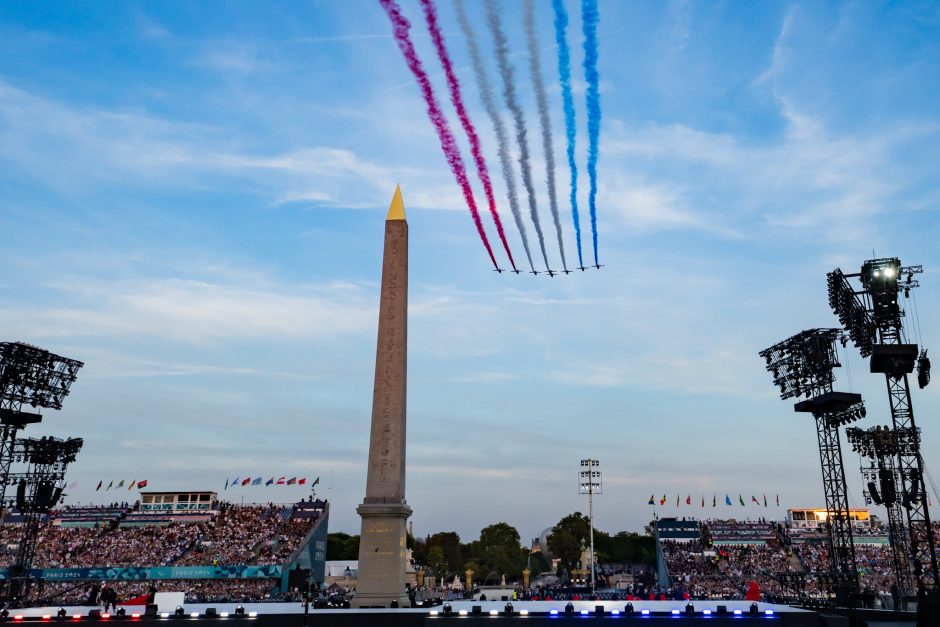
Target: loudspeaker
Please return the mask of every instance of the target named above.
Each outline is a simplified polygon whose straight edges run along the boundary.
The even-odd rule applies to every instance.
[[[288,585],[291,589],[295,588],[302,589],[308,582],[310,573],[310,569],[295,568],[288,571]]]
[[[884,502],[880,495],[875,482],[871,481],[873,482],[868,482],[867,487],[871,498],[875,504],[880,505]]]
[[[894,480],[890,472],[883,470],[879,472],[881,492],[883,503],[887,506],[891,506],[896,502],[897,498],[896,488]]]
[[[158,614],[158,604],[146,604],[146,608],[143,616],[150,617],[156,617]]]
[[[21,479],[17,486],[16,495],[16,504],[18,511],[23,512],[26,508],[26,502],[25,498],[26,488],[26,481]]]
[[[216,618],[218,615],[216,608],[212,607],[205,609],[205,617],[210,618]]]

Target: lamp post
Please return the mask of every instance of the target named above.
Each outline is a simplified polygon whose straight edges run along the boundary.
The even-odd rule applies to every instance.
[[[593,595],[596,586],[595,575],[594,537],[593,530],[593,494],[602,494],[602,476],[601,471],[595,469],[599,466],[599,461],[593,458],[581,459],[581,465],[582,469],[579,473],[579,494],[588,494],[589,504],[590,540],[590,550],[591,590]]]

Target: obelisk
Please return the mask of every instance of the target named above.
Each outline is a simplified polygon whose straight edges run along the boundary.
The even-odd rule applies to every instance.
[[[353,607],[388,607],[395,601],[404,608],[408,599],[405,591],[406,541],[406,522],[412,511],[405,501],[407,341],[408,235],[408,230],[400,188],[396,188],[386,220],[373,400],[367,482],[365,499],[357,510],[362,519],[356,593],[352,603]]]

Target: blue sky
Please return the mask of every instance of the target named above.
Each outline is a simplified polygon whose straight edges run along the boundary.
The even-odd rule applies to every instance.
[[[396,181],[402,186],[411,232],[408,497],[418,535],[451,528],[472,539],[483,525],[507,519],[527,538],[586,503],[576,493],[579,458],[601,458],[606,484],[595,515],[601,528],[639,530],[650,518],[649,493],[777,495],[787,507],[823,503],[813,425],[777,398],[757,351],[804,328],[837,325],[826,302],[825,273],[837,266],[852,272],[874,252],[926,266],[917,300],[925,345],[937,340],[940,128],[940,10],[935,3],[600,2],[601,129],[598,210],[602,269],[554,279],[495,274],[488,263],[382,9],[372,0],[339,3],[3,3],[0,10],[0,321],[4,339],[28,341],[87,362],[65,406],[31,433],[84,436],[86,447],[71,472],[72,500],[91,501],[98,479],[148,478],[153,489],[221,489],[226,476],[320,475],[334,504],[332,528],[358,532],[356,508],[364,493],[383,221]],[[439,16],[494,178],[499,205],[517,260],[523,252],[508,211],[491,128],[475,91],[468,54],[449,1],[441,1]],[[527,75],[520,3],[506,0],[504,18],[530,127],[543,223],[549,224],[543,159],[535,142],[537,117]],[[538,1],[536,15],[554,131],[560,198],[568,183],[550,4]],[[853,352],[839,385],[865,394],[871,419],[889,420],[884,385]],[[581,172],[586,143],[579,2],[568,1]],[[417,2],[403,2],[419,50],[453,126],[457,125]],[[936,385],[913,393],[929,468],[940,461],[933,419],[940,407]],[[304,493],[245,488],[232,498],[288,500]],[[854,505],[862,502],[857,455],[845,454]],[[486,42],[482,7],[470,1],[470,18]],[[575,254],[571,220],[562,222],[569,259]],[[736,514],[781,516],[774,507]]]

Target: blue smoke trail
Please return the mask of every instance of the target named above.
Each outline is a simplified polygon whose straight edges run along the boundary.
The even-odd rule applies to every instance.
[[[577,202],[577,166],[575,158],[575,144],[576,132],[575,115],[570,78],[570,53],[566,36],[566,31],[568,24],[568,16],[563,0],[553,0],[555,16],[554,22],[556,41],[558,48],[558,64],[562,93],[567,141],[567,155],[570,172],[571,183],[570,190],[570,201],[573,221],[576,237],[579,265],[583,268],[581,235],[579,214]]]
[[[590,184],[589,204],[595,266],[599,265],[597,248],[598,244],[596,221],[596,205],[597,177],[596,168],[598,153],[598,144],[601,113],[598,82],[599,78],[597,67],[598,50],[597,33],[598,11],[597,0],[582,0],[584,47],[585,57],[583,63],[587,85],[586,103],[587,107],[589,145],[587,167]]]

